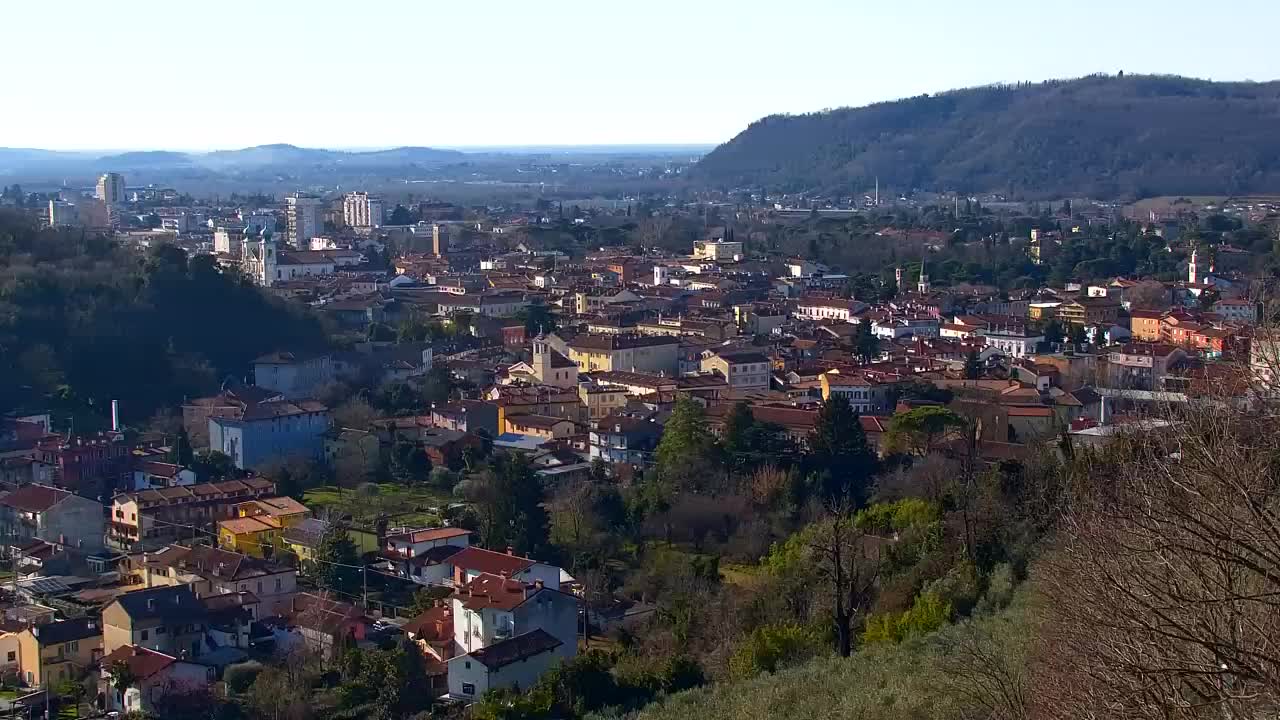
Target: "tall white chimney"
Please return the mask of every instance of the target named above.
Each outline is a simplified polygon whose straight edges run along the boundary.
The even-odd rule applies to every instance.
[[[113,432],[120,432],[118,409],[118,400],[113,399],[111,402],[111,424]]]

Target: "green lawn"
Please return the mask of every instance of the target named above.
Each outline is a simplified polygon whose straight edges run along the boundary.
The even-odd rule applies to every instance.
[[[407,487],[392,483],[382,483],[373,486],[378,489],[377,495],[366,495],[349,488],[340,489],[333,485],[317,487],[305,492],[303,502],[314,510],[330,508],[349,513],[359,522],[371,524],[381,515],[385,514],[392,525],[431,525],[440,523],[440,517],[429,508],[442,508],[454,500],[450,495],[435,489],[422,486]]]

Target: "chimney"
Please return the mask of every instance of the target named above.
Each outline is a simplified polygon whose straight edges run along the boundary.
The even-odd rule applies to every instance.
[[[119,422],[118,405],[118,400],[114,399],[111,402],[111,412],[112,432],[120,432]]]
[[[154,610],[155,604],[154,598],[149,598],[147,601],[147,606],[148,610]]]
[[[506,549],[506,554],[513,556],[514,556],[514,550],[513,546],[508,545]]]
[[[534,587],[538,590],[544,589],[544,584],[543,580],[539,579],[534,581]]]

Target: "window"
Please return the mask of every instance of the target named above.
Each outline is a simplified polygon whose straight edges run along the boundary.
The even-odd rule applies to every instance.
[[[278,593],[282,588],[282,582],[281,578],[275,578],[275,589]]]
[[[79,648],[79,644],[78,641],[74,641],[69,644],[71,652],[78,652]]]
[[[464,661],[465,667],[465,669],[471,669],[471,662],[469,661]]]
[[[145,641],[149,640],[149,631],[147,630],[142,630],[141,633],[141,640],[145,642]]]
[[[166,629],[163,625],[156,628],[155,633],[158,636],[166,634]]]
[[[7,662],[16,662],[16,652],[11,651],[7,653]]]
[[[471,683],[464,683],[462,686],[462,690],[463,694],[473,696],[475,693],[475,685]]]

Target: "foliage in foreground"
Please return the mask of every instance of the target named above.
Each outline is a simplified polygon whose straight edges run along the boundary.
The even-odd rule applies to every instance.
[[[1020,717],[1025,711],[1023,697],[1031,615],[1026,598],[994,616],[985,616],[923,638],[896,644],[871,644],[847,659],[829,656],[744,681],[718,684],[670,695],[634,714],[596,715],[596,720],[625,717],[631,720],[673,720],[680,717],[704,720],[746,720],[785,717],[791,720],[838,717],[873,717],[885,720],[928,718],[939,720],[968,717]]]

